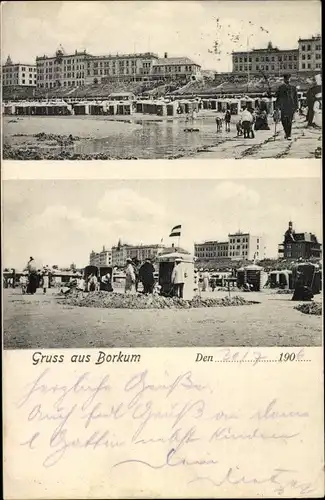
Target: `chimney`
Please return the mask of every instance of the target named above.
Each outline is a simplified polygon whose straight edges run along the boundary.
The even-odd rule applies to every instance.
[[[166,51],[164,54],[164,58],[167,59],[168,58],[168,54]]]

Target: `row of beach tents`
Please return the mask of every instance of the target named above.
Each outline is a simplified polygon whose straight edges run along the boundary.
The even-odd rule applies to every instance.
[[[84,115],[131,115],[135,113],[147,114],[161,116],[175,116],[179,114],[187,114],[204,110],[212,110],[223,113],[229,108],[232,115],[238,115],[243,107],[250,107],[254,109],[264,101],[268,114],[273,114],[275,98],[271,98],[253,99],[246,96],[239,98],[199,99],[183,99],[168,101],[163,99],[151,100],[136,100],[132,101],[128,100],[119,101],[113,100],[68,102],[63,100],[47,101],[23,101],[2,103],[2,114],[6,115],[33,116]]]

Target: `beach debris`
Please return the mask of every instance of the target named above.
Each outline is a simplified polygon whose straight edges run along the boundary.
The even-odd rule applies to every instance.
[[[107,308],[118,309],[122,308],[129,309],[186,309],[212,307],[219,307],[240,306],[256,304],[259,302],[248,301],[242,297],[236,296],[232,297],[226,296],[222,298],[203,298],[199,296],[195,296],[192,300],[186,300],[175,297],[166,297],[155,295],[133,294],[129,294],[101,292],[89,292],[87,293],[71,291],[64,299],[64,304],[81,307]]]
[[[293,308],[305,314],[322,316],[322,303],[310,302],[310,303],[306,303],[300,304]]]

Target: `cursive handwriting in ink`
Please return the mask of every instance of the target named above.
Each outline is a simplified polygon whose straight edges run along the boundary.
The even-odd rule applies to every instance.
[[[80,376],[78,378],[76,382],[70,386],[68,385],[48,385],[42,381],[51,369],[48,368],[41,373],[31,384],[31,388],[23,396],[17,403],[17,407],[20,408],[26,404],[34,395],[39,396],[39,394],[43,395],[52,394],[59,395],[57,400],[54,402],[53,406],[61,405],[66,397],[71,393],[78,394],[90,394],[86,400],[82,404],[83,408],[87,408],[95,399],[97,395],[103,391],[110,391],[110,387],[107,382],[109,378],[107,374],[101,379],[99,383],[93,386],[88,384],[88,379],[92,374],[88,372],[84,373]]]

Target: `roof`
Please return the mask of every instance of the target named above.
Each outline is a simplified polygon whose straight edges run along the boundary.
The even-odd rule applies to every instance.
[[[134,95],[133,92],[114,92],[110,94],[109,93],[109,97],[114,96],[128,96],[132,95],[132,96]]]
[[[4,64],[2,64],[2,67],[8,67],[23,66],[27,66],[36,68],[36,64],[34,63],[29,63],[13,62],[9,63],[7,62]]]
[[[312,38],[299,38],[298,42],[306,42],[319,41],[321,40],[321,36],[319,35],[315,36],[310,37]]]
[[[271,47],[273,48],[254,49],[247,51],[235,51],[231,53],[234,55],[248,55],[258,53],[265,53],[269,54],[276,53],[278,54],[291,52],[289,53],[297,53],[300,51],[297,49],[280,49],[275,47]]]
[[[155,61],[154,66],[163,65],[184,65],[184,64],[188,65],[192,65],[201,66],[192,60],[187,57],[169,57],[167,58],[160,58]]]
[[[177,246],[173,247],[165,247],[161,253],[160,252],[160,256],[166,254],[176,253],[179,254],[190,255],[190,252],[180,247],[176,247]]]

